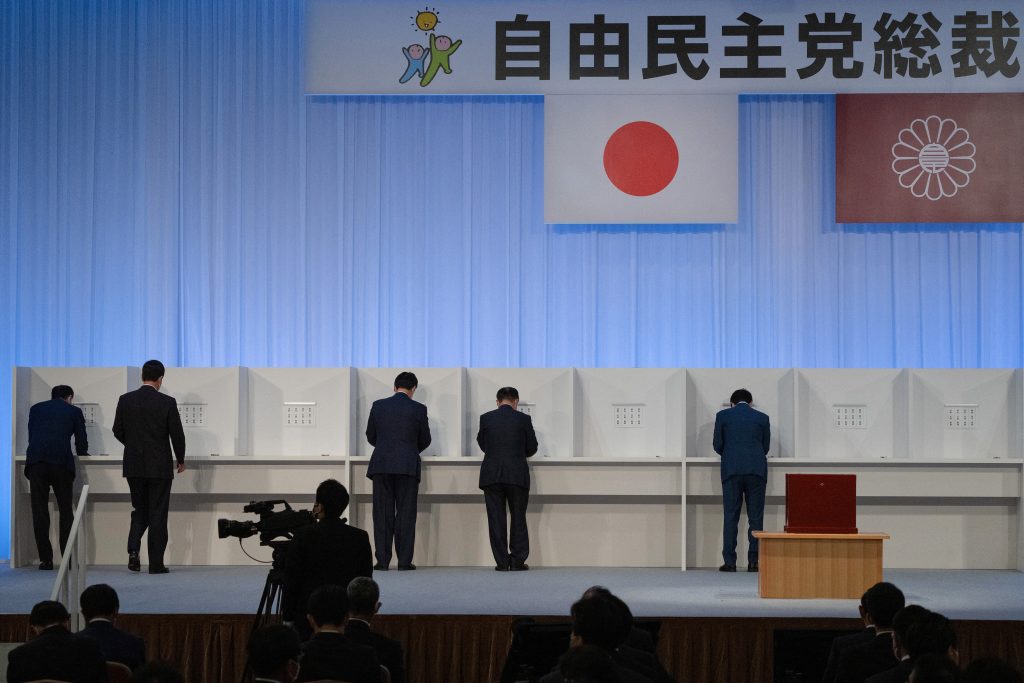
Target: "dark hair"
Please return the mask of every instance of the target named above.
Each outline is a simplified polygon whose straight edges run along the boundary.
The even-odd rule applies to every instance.
[[[96,584],[87,587],[80,596],[80,607],[83,615],[87,621],[97,617],[105,617],[114,615],[119,609],[119,599],[115,590],[107,584]]]
[[[956,647],[956,638],[950,622],[945,616],[934,612],[931,612],[909,626],[905,640],[906,650],[910,657],[915,660],[923,655],[930,654],[946,655],[950,649]]]
[[[615,671],[610,654],[606,651],[594,645],[585,644],[580,646],[570,648],[560,659],[559,668],[563,680],[567,683],[616,683],[619,679]]]
[[[346,591],[350,613],[354,614],[373,615],[380,597],[379,585],[371,578],[359,576],[353,579],[348,585]]]
[[[165,375],[165,367],[159,360],[147,360],[142,367],[142,381],[146,382],[158,380]]]
[[[185,683],[185,679],[173,663],[163,661],[150,661],[134,671],[129,679],[129,683]]]
[[[65,400],[74,395],[73,389],[67,385],[56,385],[51,390],[51,399],[60,399]]]
[[[407,371],[403,371],[396,376],[394,383],[394,387],[398,389],[403,389],[410,390],[415,389],[418,385],[418,381],[415,374]]]
[[[319,587],[310,595],[307,605],[307,612],[318,626],[343,624],[347,613],[348,605],[346,588],[335,584],[327,584]]]
[[[892,583],[884,582],[879,582],[868,589],[861,600],[866,612],[870,614],[875,625],[884,629],[891,629],[894,615],[905,607],[905,597],[902,591]]]
[[[962,683],[1023,683],[1021,673],[1008,663],[1000,659],[994,658],[983,658],[972,661],[963,672],[961,678]]]
[[[915,683],[956,683],[959,679],[959,670],[955,663],[946,656],[933,653],[924,655],[917,659],[914,665],[912,673]]]
[[[895,638],[905,647],[907,634],[909,627],[932,612],[920,605],[913,604],[906,606],[897,612],[893,619],[892,624]]]
[[[290,660],[298,660],[301,652],[301,644],[298,634],[291,628],[282,624],[275,624],[262,627],[253,633],[249,641],[248,665],[254,675],[259,676],[266,676],[275,674]]]
[[[519,400],[519,394],[516,388],[512,387],[502,387],[497,392],[496,397],[497,401],[502,402],[508,400]]]
[[[610,601],[600,596],[582,598],[572,605],[571,609],[572,625],[572,633],[579,637],[584,643],[597,646],[609,652],[613,651],[619,643],[620,629],[618,621],[619,617],[616,613]]]
[[[737,404],[741,402],[752,403],[753,399],[751,392],[746,389],[742,388],[734,391],[730,398],[730,403]]]
[[[341,483],[334,479],[329,479],[322,482],[317,488],[315,498],[316,502],[321,505],[326,516],[332,518],[339,518],[348,505],[350,498],[348,491]]]
[[[63,604],[57,601],[47,600],[35,604],[30,612],[29,622],[31,626],[44,627],[60,623],[67,620],[71,617]]]

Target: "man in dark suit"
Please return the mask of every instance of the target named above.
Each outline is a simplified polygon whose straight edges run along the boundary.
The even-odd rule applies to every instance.
[[[75,394],[70,386],[60,385],[52,388],[50,400],[35,404],[30,408],[28,422],[28,442],[24,474],[29,480],[34,533],[40,561],[39,570],[53,570],[53,552],[49,537],[50,518],[49,509],[49,489],[53,489],[59,513],[59,540],[61,550],[64,554],[73,521],[72,492],[76,466],[70,445],[70,438],[74,435],[76,451],[80,457],[89,455],[84,416],[81,409],[71,404]]]
[[[175,399],[159,392],[166,369],[160,361],[150,359],[142,366],[142,387],[119,397],[112,433],[125,446],[123,457],[123,476],[127,479],[133,508],[127,547],[130,571],[141,571],[140,554],[142,535],[148,530],[149,574],[163,574],[169,571],[163,563],[168,537],[167,523],[171,485],[175,469],[179,474],[185,471],[185,438]]]
[[[323,585],[310,596],[308,607],[308,622],[315,632],[313,636],[303,647],[298,681],[334,680],[355,683],[379,683],[381,676],[380,665],[373,647],[352,642],[343,632],[347,608],[346,588],[338,585]]]
[[[367,441],[374,446],[366,476],[373,481],[373,506],[374,540],[377,570],[388,570],[392,554],[392,541],[397,555],[399,571],[416,569],[412,562],[415,542],[416,508],[421,464],[419,453],[428,447],[431,441],[426,406],[411,399],[419,383],[414,373],[402,372],[395,379],[393,397],[375,401],[371,407],[366,430]]]
[[[116,628],[115,624],[119,611],[119,599],[115,590],[107,584],[97,584],[85,588],[80,597],[80,607],[87,624],[77,635],[92,638],[98,642],[105,660],[121,663],[134,671],[145,662],[145,644],[143,640]]]
[[[518,411],[519,395],[517,389],[503,386],[496,394],[497,409],[480,415],[477,443],[484,453],[479,479],[479,486],[484,492],[490,543],[497,571],[520,571],[528,569],[529,542],[526,515],[530,484],[530,475],[527,459],[537,452],[538,444],[530,416]],[[511,529],[510,538],[506,528],[506,507],[511,517]]]
[[[955,663],[958,659],[955,634],[948,619],[944,616],[917,605],[909,605],[895,615],[893,622],[893,640],[895,653],[899,660],[896,666],[867,678],[865,683],[906,683],[918,658],[928,654],[935,654],[949,657]]]
[[[303,640],[307,639],[311,631],[306,619],[307,604],[313,592],[321,586],[335,584],[344,587],[356,576],[372,576],[372,556],[368,534],[364,530],[350,526],[341,517],[349,502],[350,496],[342,483],[328,478],[317,487],[314,511],[317,523],[297,531],[287,549],[284,565],[284,593],[282,603],[282,612],[284,620],[293,624]]]
[[[770,444],[769,416],[752,408],[752,394],[746,389],[735,390],[730,398],[731,408],[717,412],[712,447],[721,457],[721,476],[723,492],[724,521],[723,528],[723,564],[719,569],[726,572],[736,572],[736,550],[738,526],[742,503],[746,504],[748,523],[748,571],[756,572],[758,568],[758,542],[752,532],[762,530],[767,474],[767,455]]]
[[[47,600],[36,604],[30,614],[29,623],[34,636],[32,640],[11,650],[8,655],[7,680],[12,683],[49,679],[76,683],[106,683],[107,677],[105,661],[98,644],[95,640],[72,635],[69,629],[70,616],[62,603]]]
[[[859,607],[860,616],[865,625],[864,629],[852,634],[838,637],[833,640],[822,683],[835,683],[841,662],[844,669],[850,669],[852,664],[850,653],[860,652],[860,648],[867,646],[877,648],[881,645],[887,649],[889,664],[876,670],[880,671],[895,665],[896,661],[892,649],[892,621],[896,613],[905,606],[905,598],[901,590],[891,583],[879,582],[867,590],[862,596]],[[885,639],[877,639],[878,635],[885,635]],[[868,674],[864,674],[861,679],[866,678]]]
[[[379,663],[389,670],[391,683],[405,683],[406,673],[403,649],[401,643],[371,630],[371,622],[381,607],[379,587],[373,579],[366,577],[357,577],[350,582],[347,588],[348,606],[348,619],[345,626],[345,635],[352,642],[372,647],[376,653]]]

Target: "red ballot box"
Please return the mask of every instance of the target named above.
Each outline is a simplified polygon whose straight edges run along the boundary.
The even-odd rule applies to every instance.
[[[786,520],[784,529],[785,533],[831,533],[856,534],[858,530],[856,524],[856,474],[786,474]]]

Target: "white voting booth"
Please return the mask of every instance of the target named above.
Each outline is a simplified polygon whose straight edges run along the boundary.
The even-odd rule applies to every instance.
[[[433,442],[423,455],[415,562],[428,566],[490,566],[483,498],[477,486],[481,453],[475,441],[480,414],[494,408],[497,388],[515,385],[538,434],[540,448],[533,460],[529,506],[532,566],[713,567],[720,563],[721,515],[719,460],[711,445],[715,415],[736,388],[747,387],[773,424],[765,528],[782,529],[784,477],[787,472],[853,473],[858,476],[858,526],[893,534],[885,552],[887,567],[1023,568],[1022,557],[1022,370],[818,369],[231,368],[168,368],[162,391],[178,400],[187,440],[187,470],[173,482],[168,562],[172,564],[249,564],[236,539],[217,539],[217,518],[246,519],[241,507],[251,500],[286,499],[295,507],[310,507],[317,484],[328,476],[341,480],[352,492],[349,521],[372,532],[371,483],[365,476],[371,448],[364,435],[371,402],[390,395],[396,373],[411,369],[420,379],[415,399],[427,405]],[[121,447],[111,432],[118,396],[140,384],[140,368],[15,368],[12,491],[14,566],[35,562],[27,481],[23,476],[28,410],[58,384],[71,385],[86,416],[91,458],[80,460],[78,483],[89,482],[92,494],[86,526],[92,563],[122,564],[130,509],[127,486],[121,475]],[[250,538],[244,548],[264,560],[270,554]]]

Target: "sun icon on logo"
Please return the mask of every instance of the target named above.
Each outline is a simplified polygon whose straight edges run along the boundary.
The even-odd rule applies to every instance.
[[[915,119],[908,128],[901,129],[897,143],[890,148],[893,156],[891,168],[897,175],[901,186],[910,190],[915,197],[925,197],[932,201],[954,196],[960,188],[966,187],[976,167],[975,157],[976,147],[970,140],[970,134],[952,119],[932,115],[924,119]]]
[[[417,29],[426,32],[432,31],[439,22],[438,13],[435,8],[425,8],[419,12],[412,18]]]

